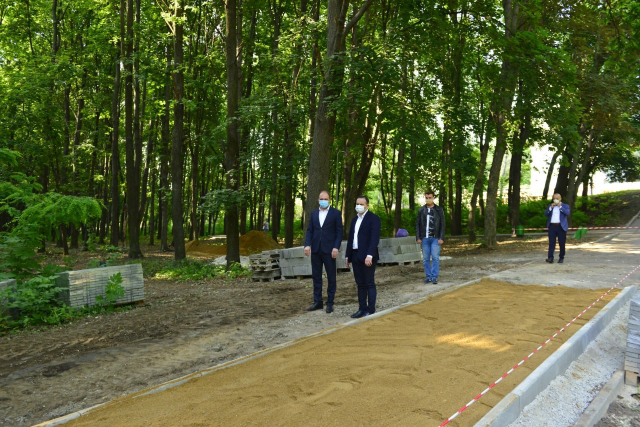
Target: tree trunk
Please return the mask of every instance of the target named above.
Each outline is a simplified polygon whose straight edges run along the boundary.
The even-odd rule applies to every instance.
[[[161,136],[160,159],[160,183],[159,198],[160,230],[161,250],[165,252],[171,251],[168,240],[169,208],[169,190],[170,186],[169,179],[169,162],[171,154],[170,108],[172,92],[171,67],[172,59],[171,44],[166,45],[166,70],[164,90],[164,108],[161,120]]]
[[[225,36],[225,47],[227,78],[227,118],[226,135],[227,143],[224,160],[226,176],[226,189],[230,190],[233,194],[237,194],[239,187],[239,141],[237,117],[239,105],[239,98],[238,87],[240,79],[240,72],[238,64],[238,60],[237,9],[237,0],[227,0],[225,8],[226,29]],[[239,223],[238,204],[231,200],[225,208],[225,224],[227,239],[227,269],[231,268],[232,263],[240,263],[239,244]]]
[[[324,65],[324,80],[322,81],[315,119],[315,125],[308,169],[306,198],[305,217],[309,217],[311,212],[316,206],[317,195],[323,190],[327,188],[330,174],[331,147],[333,143],[335,125],[336,121],[335,115],[330,112],[329,100],[333,97],[337,97],[340,93],[344,72],[344,64],[340,58],[342,53],[345,49],[345,36],[356,24],[371,5],[374,0],[366,0],[358,11],[345,26],[346,16],[349,0],[329,0],[327,8],[327,53]]]
[[[174,124],[172,136],[171,163],[172,181],[172,216],[173,226],[172,231],[175,260],[183,260],[186,256],[183,223],[183,199],[183,154],[184,102],[184,76],[182,67],[183,61],[183,35],[184,27],[180,19],[183,15],[183,0],[179,0],[176,10],[176,18],[174,40],[174,66],[173,77],[174,101]]]
[[[542,195],[542,200],[547,200],[551,180],[555,166],[555,164],[560,153],[559,149],[553,153],[553,154],[552,158],[550,162],[545,181],[545,184],[544,189]]]
[[[496,145],[488,181],[484,233],[487,246],[494,249],[497,245],[496,237],[497,227],[497,200],[500,175],[503,159],[507,146],[508,129],[506,123],[510,115],[517,82],[518,69],[516,64],[512,62],[509,50],[511,46],[507,46],[503,59],[500,78],[497,80],[496,99],[491,105],[492,118],[496,127]],[[519,4],[511,0],[503,0],[503,8],[505,21],[505,39],[511,45],[509,39],[516,34],[520,26],[518,21],[519,9]]]
[[[134,122],[134,107],[136,111],[135,115],[139,117],[139,107],[140,97],[137,89],[134,102],[134,34],[133,30],[135,10],[133,0],[127,0],[127,27],[125,73],[125,140],[126,154],[127,208],[128,216],[127,220],[129,239],[129,251],[128,255],[130,259],[137,259],[142,257],[140,246],[140,221],[139,214],[140,192],[140,160],[138,154],[138,145],[141,145],[138,124],[139,120]]]
[[[119,178],[120,170],[119,145],[119,98],[121,75],[121,62],[124,55],[125,13],[126,13],[124,0],[120,0],[120,50],[116,64],[111,116],[113,120],[111,138],[111,229],[110,244],[113,246],[119,246],[119,228],[120,200]]]
[[[486,117],[483,115],[481,122],[480,143],[479,142],[480,154],[480,159],[476,180],[474,185],[468,219],[468,225],[469,243],[474,243],[476,239],[475,224],[476,217],[475,212],[478,199],[482,199],[484,183],[484,179],[488,152],[490,137],[490,133],[485,125],[487,124]],[[484,105],[481,103],[480,111],[484,111]]]

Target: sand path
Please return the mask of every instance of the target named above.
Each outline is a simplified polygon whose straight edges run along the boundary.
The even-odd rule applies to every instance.
[[[108,426],[117,425],[220,425],[438,425],[524,357],[599,296],[601,291],[563,287],[523,286],[488,280],[480,282],[376,318],[372,318],[328,334],[301,340],[290,346],[215,372],[162,392],[135,398],[127,397],[111,402],[74,421],[74,425]],[[472,425],[598,311],[590,310],[585,316],[463,414],[450,425]],[[598,304],[597,310],[605,305],[610,298]]]

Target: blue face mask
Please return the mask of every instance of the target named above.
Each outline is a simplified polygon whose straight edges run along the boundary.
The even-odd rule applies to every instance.
[[[323,209],[326,209],[329,205],[329,201],[324,200],[320,200],[319,202],[319,206]]]

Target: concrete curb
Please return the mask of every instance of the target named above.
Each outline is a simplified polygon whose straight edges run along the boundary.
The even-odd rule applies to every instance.
[[[633,285],[625,288],[595,316],[550,356],[511,392],[504,397],[497,405],[478,422],[475,426],[489,426],[496,427],[507,426],[518,418],[523,409],[529,404],[559,375],[565,372],[569,365],[583,353],[585,349],[610,322],[615,316],[617,312],[633,295],[636,291],[637,286]]]
[[[573,427],[592,427],[607,413],[609,405],[620,391],[624,383],[624,371],[617,371],[605,385],[583,413]]]

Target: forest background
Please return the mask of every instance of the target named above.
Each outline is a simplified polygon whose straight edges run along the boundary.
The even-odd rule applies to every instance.
[[[468,234],[471,242],[480,231],[488,248],[496,245],[497,229],[521,224],[521,184],[528,168],[530,148],[546,146],[553,151],[542,201],[557,191],[575,208],[580,184],[585,198],[590,179],[596,171],[606,171],[612,180],[630,181],[640,178],[639,134],[640,116],[640,2],[629,0],[610,1],[480,0],[476,1],[378,0],[214,0],[0,0],[0,267],[14,277],[35,267],[32,253],[53,237],[67,250],[89,240],[116,246],[126,240],[129,258],[140,258],[142,235],[185,258],[185,241],[220,232],[227,236],[227,263],[239,262],[239,235],[270,222],[272,237],[283,236],[285,247],[292,246],[322,190],[329,189],[333,205],[342,210],[345,224],[350,224],[357,195],[368,194],[395,229],[410,226],[421,191],[433,188],[446,211],[448,234]],[[500,182],[502,168],[509,168],[507,181]],[[554,189],[549,186],[554,172],[558,178]],[[507,188],[507,199],[502,201],[501,184]],[[506,223],[497,223],[501,211]]]

